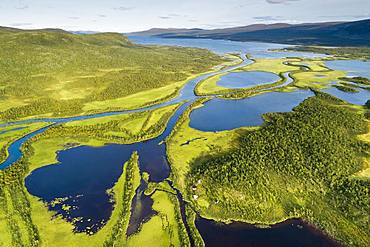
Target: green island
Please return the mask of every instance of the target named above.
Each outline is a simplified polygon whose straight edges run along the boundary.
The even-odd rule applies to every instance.
[[[25,31],[0,27],[0,66],[5,69],[0,71],[0,123],[15,123],[0,126],[0,162],[7,161],[11,144],[30,133],[48,127],[45,131],[27,140],[21,147],[22,157],[0,173],[0,247],[47,246],[202,246],[206,245],[194,222],[200,217],[226,223],[237,221],[266,227],[294,218],[300,218],[330,237],[347,246],[367,246],[370,240],[370,100],[364,105],[351,104],[322,91],[331,87],[355,95],[361,91],[369,91],[370,80],[364,77],[350,77],[347,72],[328,68],[324,62],[336,59],[370,59],[370,50],[366,48],[350,48],[294,47],[287,50],[309,51],[330,54],[330,57],[316,58],[249,58],[254,62],[243,67],[243,54],[217,55],[205,49],[135,44],[121,34],[107,33],[80,35],[54,29]],[[134,151],[125,163],[115,165],[121,170],[118,180],[106,191],[114,205],[108,221],[95,233],[88,228],[82,232],[77,232],[73,223],[49,208],[58,204],[64,212],[73,211],[73,206],[64,203],[67,198],[61,197],[47,202],[29,192],[25,184],[26,178],[48,166],[62,166],[57,154],[83,146],[99,148],[112,144],[125,145],[147,142],[162,135],[178,111],[186,104],[190,104],[178,117],[167,137],[155,146],[165,145],[164,161],[169,167],[169,176],[158,182],[140,166],[141,153]],[[263,114],[264,123],[260,126],[239,128],[225,131],[205,132],[190,127],[190,113],[202,107],[216,97],[227,100],[240,99],[271,92],[293,92],[297,90],[310,90],[315,95],[306,99],[289,112]],[[278,82],[249,88],[231,89],[217,86],[218,79],[227,73],[257,71],[274,73],[281,78]],[[60,122],[17,122],[23,120],[45,118],[50,120],[69,117],[136,109],[155,105],[160,106],[133,112]],[[194,88],[195,99],[159,105],[177,97],[189,81],[209,72],[217,73],[201,81]],[[151,201],[151,216],[140,223],[138,229],[133,234],[127,234],[132,216],[146,206],[138,195],[144,196]],[[284,86],[288,74],[292,81]]]

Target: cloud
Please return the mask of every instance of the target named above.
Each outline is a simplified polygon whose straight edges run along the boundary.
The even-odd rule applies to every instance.
[[[361,19],[365,19],[370,17],[370,14],[361,14],[357,15],[328,15],[318,16],[321,18],[326,18],[330,19],[337,18],[350,18]]]
[[[70,19],[77,20],[81,18],[74,16],[68,17]]]
[[[291,2],[301,1],[299,0],[266,0],[267,3],[272,4],[283,4]]]
[[[27,5],[23,5],[15,7],[16,9],[21,10],[27,9],[30,7]]]
[[[27,26],[31,26],[33,24],[31,23],[14,23],[10,24],[10,26],[17,27]]]
[[[97,15],[102,18],[106,18],[107,16],[103,14],[99,14],[101,15]]]
[[[114,8],[113,7],[114,10],[123,11],[129,11],[135,9],[135,7],[129,7],[122,6]]]
[[[190,16],[186,15],[179,14],[173,13],[172,13],[165,15],[161,16],[157,16],[161,19],[166,19],[181,18],[187,18]]]
[[[255,16],[257,17],[253,17],[253,19],[260,21],[281,21],[285,19],[281,16]]]

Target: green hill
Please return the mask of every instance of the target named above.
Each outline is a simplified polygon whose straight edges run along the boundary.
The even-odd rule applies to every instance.
[[[110,102],[114,99],[123,99],[129,95],[166,86],[175,85],[172,90],[164,90],[160,98],[169,97],[169,93],[174,94],[174,90],[178,89],[178,82],[185,80],[192,75],[203,72],[222,62],[221,58],[205,50],[197,49],[166,47],[147,47],[134,44],[126,37],[117,33],[103,33],[84,35],[73,34],[62,30],[49,29],[45,30],[23,30],[8,28],[0,28],[0,98],[0,119],[4,121],[45,114],[56,116],[62,116],[86,113],[84,109],[85,105],[99,102],[101,106],[93,111],[100,111],[111,109]],[[149,96],[142,104],[152,104]],[[121,108],[126,108],[123,104]]]

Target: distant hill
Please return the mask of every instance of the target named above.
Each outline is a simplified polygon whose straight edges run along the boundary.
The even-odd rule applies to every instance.
[[[130,35],[153,36],[157,36],[167,38],[199,38],[224,39],[238,41],[255,41],[281,43],[291,44],[312,45],[339,46],[370,46],[370,19],[351,22],[331,22],[317,23],[295,24],[297,25],[283,23],[269,24],[256,24],[247,26],[231,28],[207,30],[199,29],[153,29],[142,32],[131,33]]]
[[[14,32],[12,33],[20,32],[24,33],[25,32],[46,32],[63,33],[70,33],[66,31],[61,29],[54,28],[36,29],[31,29],[27,30],[15,28],[10,27],[6,27],[0,26],[0,33],[7,33]]]

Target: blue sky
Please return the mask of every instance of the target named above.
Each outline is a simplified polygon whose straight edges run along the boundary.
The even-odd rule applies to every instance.
[[[129,32],[157,27],[168,28],[168,27],[189,28],[195,27],[202,28],[219,28],[246,25],[256,23],[269,23],[282,22],[295,23],[329,21],[343,21],[365,19],[370,18],[370,0],[135,0],[24,0],[0,0],[0,26],[8,26],[27,29],[52,27],[70,30],[83,30]]]

